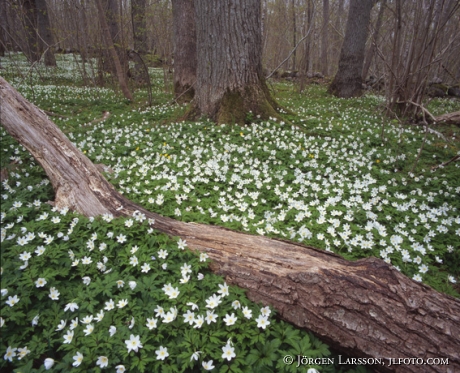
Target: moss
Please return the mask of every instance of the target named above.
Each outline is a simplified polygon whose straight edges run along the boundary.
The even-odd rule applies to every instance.
[[[217,114],[215,119],[218,124],[226,123],[227,124],[234,124],[236,123],[241,124],[245,122],[246,114],[245,109],[244,111],[245,103],[243,97],[240,91],[227,91],[222,98],[221,102],[219,106]]]

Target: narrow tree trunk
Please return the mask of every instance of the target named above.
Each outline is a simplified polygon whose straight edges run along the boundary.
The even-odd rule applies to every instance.
[[[329,76],[328,71],[329,73],[328,66],[328,57],[329,37],[328,33],[329,27],[329,19],[330,15],[329,6],[329,0],[323,0],[323,13],[321,39],[321,71],[324,76]]]
[[[106,19],[115,50],[117,53],[123,73],[126,75],[128,69],[127,58],[127,54],[125,46],[123,42],[121,27],[121,19],[120,4],[120,0],[106,0],[107,2]]]
[[[196,0],[195,5],[197,41],[197,76],[195,92],[196,115],[205,115],[218,123],[244,123],[248,114],[259,115],[263,120],[272,117],[279,117],[276,111],[278,107],[269,92],[263,77],[261,59],[261,8],[260,0],[240,0],[218,1]]]
[[[188,102],[193,99],[195,90],[194,86],[196,81],[197,60],[196,41],[195,13],[194,2],[189,0],[172,0],[173,18],[174,44],[174,92],[176,100],[181,103]]]
[[[56,60],[52,49],[53,39],[50,26],[48,10],[47,5],[45,0],[35,0],[37,8],[37,23],[38,43],[40,47],[40,54],[44,53],[44,60],[46,66],[56,66]]]
[[[333,81],[329,87],[329,92],[339,97],[347,98],[360,96],[363,92],[362,81],[362,74],[364,59],[365,46],[367,38],[371,11],[376,0],[351,0],[350,5],[344,42],[343,43],[339,61],[339,66],[338,71]]]
[[[212,270],[226,277],[226,281],[248,289],[248,297],[254,301],[272,305],[282,318],[302,328],[307,328],[352,356],[382,358],[385,365],[371,365],[376,371],[421,372],[420,360],[413,364],[390,365],[390,359],[448,359],[449,365],[423,365],[423,372],[460,372],[460,301],[407,278],[395,269],[379,259],[373,258],[350,262],[334,254],[291,242],[235,232],[219,227],[176,221],[148,211],[123,197],[101,175],[94,166],[43,113],[19,95],[4,79],[0,77],[1,122],[5,129],[27,149],[44,168],[56,192],[56,206],[61,207],[67,206],[88,216],[111,213],[115,216],[129,216],[138,211],[155,220],[153,227],[165,233],[183,238],[191,249],[206,251],[212,260]]]
[[[295,48],[292,54],[292,70],[295,71],[296,69],[297,49],[296,50],[297,42],[297,36],[296,15],[296,4],[295,0],[291,0],[291,12],[292,32],[292,48]]]
[[[7,32],[6,34],[7,26],[6,4],[6,0],[0,0],[0,56],[4,56],[7,48],[6,46],[7,44]]]
[[[122,91],[124,95],[128,100],[132,100],[133,98],[131,94],[127,85],[126,78],[126,74],[122,67],[113,43],[113,42],[108,26],[103,8],[100,0],[95,0],[98,11],[98,15],[99,21],[101,25],[103,36],[105,43],[107,49],[113,61],[115,68],[117,77]]]
[[[312,66],[312,58],[311,47],[312,41],[311,32],[307,37],[305,45],[305,51],[304,55],[305,61],[304,72],[307,76],[310,71]],[[310,28],[312,27],[313,17],[313,9],[312,0],[307,0],[307,10],[306,25],[304,28],[304,33],[307,33]]]

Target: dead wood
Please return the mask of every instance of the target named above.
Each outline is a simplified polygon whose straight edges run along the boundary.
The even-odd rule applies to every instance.
[[[459,126],[460,126],[460,111],[456,111],[458,112],[454,112],[441,115],[434,118],[435,123],[440,124],[438,123],[449,124],[453,124]]]
[[[213,271],[226,277],[227,282],[246,288],[250,299],[274,306],[282,318],[301,328],[308,328],[334,346],[354,357],[440,359],[449,359],[449,365],[394,365],[372,366],[377,371],[414,372],[460,372],[460,301],[406,277],[380,259],[371,258],[350,262],[334,254],[296,243],[241,233],[218,227],[177,221],[148,211],[125,198],[102,176],[93,163],[81,153],[45,115],[16,92],[4,79],[0,78],[0,98],[2,102],[1,122],[5,129],[25,147],[44,168],[56,192],[56,207],[67,206],[89,217],[111,212],[115,216],[132,216],[136,211],[156,220],[153,227],[162,232],[185,239],[192,250],[206,251],[212,260]]]

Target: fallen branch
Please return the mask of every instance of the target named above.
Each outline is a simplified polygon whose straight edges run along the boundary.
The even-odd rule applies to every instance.
[[[460,155],[456,155],[448,161],[445,162],[439,165],[435,166],[432,167],[431,170],[434,171],[440,168],[444,167],[453,162],[456,161],[460,160]]]

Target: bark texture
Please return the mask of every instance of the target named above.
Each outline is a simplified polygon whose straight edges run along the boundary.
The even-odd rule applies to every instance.
[[[434,118],[436,123],[450,124],[454,124],[458,126],[460,126],[460,111],[456,111],[458,112],[454,112],[441,115]]]
[[[44,54],[44,61],[46,66],[56,66],[56,60],[52,49],[53,39],[51,30],[50,26],[48,10],[47,5],[45,0],[35,0],[37,9],[37,30],[38,42],[40,54]]]
[[[134,49],[138,54],[145,54],[147,51],[147,40],[146,17],[145,18],[146,10],[146,0],[132,0],[131,9],[133,29]]]
[[[37,33],[37,9],[36,5],[35,0],[22,0],[23,21],[24,29],[26,35],[27,45],[23,52],[27,57],[30,63],[37,62],[40,60],[40,56],[38,44]]]
[[[196,29],[197,37],[197,76],[195,90],[196,111],[198,115],[206,115],[218,123],[245,123],[247,114],[258,115],[265,120],[269,117],[279,117],[276,111],[277,105],[271,97],[263,77],[261,58],[262,53],[261,36],[261,8],[260,0],[239,0],[219,1],[195,0]]]
[[[362,82],[362,73],[364,61],[365,46],[367,38],[371,12],[372,8],[376,0],[351,0],[346,29],[345,36],[340,55],[338,71],[333,81],[329,87],[329,92],[338,97],[348,98],[361,96],[363,91]]]
[[[324,76],[328,76],[329,74],[328,58],[329,40],[329,36],[328,32],[329,28],[329,19],[330,15],[329,6],[329,0],[323,0],[323,12],[322,19],[321,42],[321,71]]]
[[[189,0],[172,0],[173,14],[174,50],[174,92],[176,100],[181,103],[190,101],[194,98],[197,64],[196,38],[195,15],[195,11],[194,2]]]
[[[226,276],[228,282],[246,288],[250,299],[274,306],[282,318],[300,327],[308,328],[351,356],[385,358],[436,358],[449,359],[449,365],[428,365],[406,364],[389,366],[389,361],[383,366],[371,366],[378,371],[413,372],[445,372],[452,373],[460,371],[460,300],[437,292],[406,277],[380,259],[372,258],[350,262],[334,254],[295,243],[235,232],[220,227],[181,222],[150,212],[121,196],[99,173],[96,168],[41,111],[22,98],[4,79],[0,78],[1,121],[6,130],[29,150],[46,171],[56,191],[56,200],[58,207],[68,206],[88,216],[106,213],[129,216],[138,211],[155,220],[153,227],[163,232],[184,238],[191,249],[207,252],[213,261],[212,268],[216,273]]]
[[[98,16],[101,26],[104,40],[108,51],[112,59],[119,84],[122,91],[125,97],[129,100],[133,100],[131,93],[127,85],[127,80],[126,73],[122,66],[114,45],[113,41],[105,15],[101,2],[101,0],[95,0],[98,12]]]

